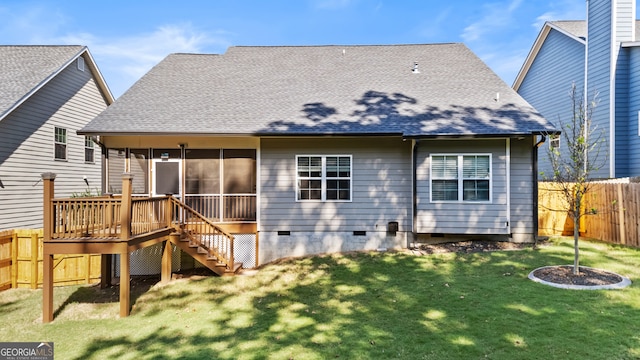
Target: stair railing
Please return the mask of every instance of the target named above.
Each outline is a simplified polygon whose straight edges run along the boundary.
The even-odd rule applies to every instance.
[[[211,221],[190,207],[174,197],[170,197],[174,208],[174,220],[179,221],[183,234],[188,237],[190,242],[205,250],[210,257],[215,257],[220,264],[224,265],[226,269],[232,270],[234,266],[234,236],[226,232]]]

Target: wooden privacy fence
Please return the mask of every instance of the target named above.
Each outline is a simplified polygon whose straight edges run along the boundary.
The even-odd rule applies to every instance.
[[[581,217],[580,230],[581,236],[596,239],[610,243],[640,247],[640,183],[606,182],[591,183],[592,189],[586,196],[584,209],[588,209],[592,214]],[[566,212],[568,205],[562,195],[556,183],[540,182],[539,187],[539,210],[538,214],[539,234],[544,235],[573,235],[573,222]]]
[[[42,285],[43,274],[42,269],[43,230],[9,230],[0,232],[0,290],[11,288],[30,288],[35,289]],[[99,254],[81,254],[77,255],[59,255],[54,258],[54,285],[60,286],[65,285],[96,283],[100,281],[101,258]]]

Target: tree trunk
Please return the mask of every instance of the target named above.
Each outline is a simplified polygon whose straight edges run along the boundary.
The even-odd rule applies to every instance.
[[[574,224],[574,259],[573,274],[578,276],[579,272],[579,236],[580,220],[580,216],[578,215],[574,215],[574,220],[573,218]]]
[[[582,203],[583,193],[582,194],[583,188],[581,185],[578,190],[575,194],[575,203],[573,211],[574,231],[574,258],[573,275],[579,275],[579,237],[580,223]]]

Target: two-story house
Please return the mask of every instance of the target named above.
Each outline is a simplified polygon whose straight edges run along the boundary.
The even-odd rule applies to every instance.
[[[592,131],[603,140],[600,158],[606,158],[603,167],[592,176],[596,178],[609,178],[635,176],[640,176],[640,44],[637,40],[639,23],[635,20],[636,12],[636,0],[586,0],[587,19],[582,21],[552,21],[545,23],[513,84],[513,88],[547,119],[558,126],[572,117],[572,102],[569,92],[574,82],[578,90],[578,99],[587,102],[595,101],[592,117]],[[549,170],[547,157],[540,151],[540,170]],[[559,146],[562,151],[562,142],[548,142],[548,146]]]
[[[57,173],[58,196],[79,195],[90,192],[94,195],[101,192],[102,185],[101,166],[101,150],[92,137],[77,135],[76,132],[115,101],[86,46],[0,46],[0,230],[27,228],[42,228],[42,186],[40,174],[46,172]]]

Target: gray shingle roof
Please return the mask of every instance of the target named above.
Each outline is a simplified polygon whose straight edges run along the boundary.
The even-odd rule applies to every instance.
[[[81,52],[86,47],[80,46],[0,46],[0,120],[18,103],[26,97],[35,88],[57,72],[66,64]]]
[[[215,134],[296,135],[352,134],[401,134],[405,136],[488,135],[525,134],[554,131],[554,127],[496,75],[463,44],[433,44],[423,45],[260,47],[232,47],[222,55],[174,54],[165,58],[114,103],[79,132],[85,134]],[[417,62],[419,72],[412,71]]]
[[[584,20],[565,20],[561,21],[550,21],[549,23],[556,26],[570,34],[579,38],[586,39],[587,34],[586,21]],[[635,33],[636,39],[640,38],[640,21],[636,20],[635,29]]]

